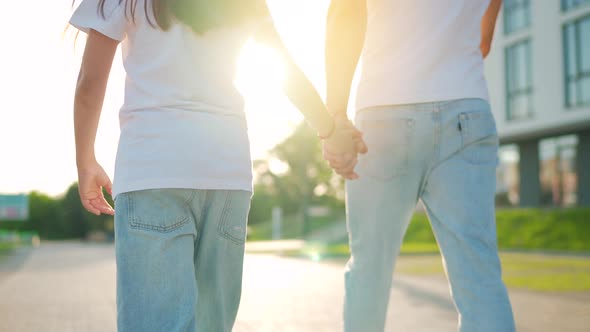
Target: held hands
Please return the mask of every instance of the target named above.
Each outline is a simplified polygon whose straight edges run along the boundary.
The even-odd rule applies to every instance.
[[[362,138],[362,133],[356,129],[352,123],[347,119],[345,115],[339,115],[334,118],[335,124],[335,128],[333,134],[323,140],[323,156],[334,170],[338,174],[349,180],[353,180],[358,179],[358,175],[353,171],[358,160],[357,157],[359,153],[364,154],[368,152],[368,148]]]
[[[97,162],[93,162],[88,165],[84,165],[84,167],[78,167],[78,171],[79,193],[82,204],[87,211],[96,215],[106,214],[109,215],[114,215],[114,210],[105,199],[102,189],[104,187],[112,196],[112,185],[108,176],[101,166]]]

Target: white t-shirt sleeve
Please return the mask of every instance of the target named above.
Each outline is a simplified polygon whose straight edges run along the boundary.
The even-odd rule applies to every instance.
[[[122,41],[125,37],[128,23],[125,13],[125,7],[124,2],[120,3],[119,0],[105,0],[104,9],[104,18],[98,7],[99,0],[83,0],[73,14],[69,22],[73,26],[82,31],[88,33],[90,29],[95,30],[112,39]]]

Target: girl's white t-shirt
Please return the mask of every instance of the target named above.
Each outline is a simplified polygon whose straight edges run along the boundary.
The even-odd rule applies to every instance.
[[[138,1],[134,19],[119,0],[105,0],[104,18],[98,9],[98,0],[85,0],[77,7],[69,23],[86,33],[91,29],[122,42],[122,54],[126,77],[124,102],[119,114],[121,132],[117,154],[113,187],[113,196],[120,193],[147,189],[172,188],[234,190],[252,191],[252,170],[243,99],[233,84],[239,52],[252,31],[251,26],[244,26],[216,29],[198,36],[189,27],[176,23],[166,32],[152,26],[144,14],[143,1]]]

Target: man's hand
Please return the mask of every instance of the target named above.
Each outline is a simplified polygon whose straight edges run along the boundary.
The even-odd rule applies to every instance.
[[[357,161],[357,155],[360,153],[364,154],[368,151],[367,147],[362,138],[362,133],[356,129],[352,123],[344,116],[335,116],[335,129],[333,134],[327,139],[323,140],[323,155],[335,172],[340,175],[349,180],[358,179],[358,175],[354,171]]]
[[[103,194],[102,188],[105,188],[112,196],[112,185],[108,176],[101,166],[95,162],[78,168],[79,193],[82,204],[87,211],[96,215],[106,214],[109,215],[114,215],[114,210],[106,200]]]

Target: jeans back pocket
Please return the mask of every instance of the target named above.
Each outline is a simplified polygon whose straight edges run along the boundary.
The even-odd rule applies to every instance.
[[[493,115],[489,109],[466,112],[459,114],[459,128],[461,135],[462,143],[461,156],[468,162],[474,164],[486,164],[497,163],[498,159],[497,153],[499,144],[497,131]]]
[[[415,119],[388,117],[383,118],[366,118],[361,121],[361,129],[365,141],[369,149],[368,154],[359,156],[358,171],[361,176],[366,175],[378,180],[389,180],[395,177],[403,175],[407,172],[408,166],[408,145]]]
[[[127,193],[127,201],[129,205],[129,224],[131,228],[166,233],[171,232],[187,224],[189,220],[188,204],[193,195],[194,190],[182,189],[150,189]]]

